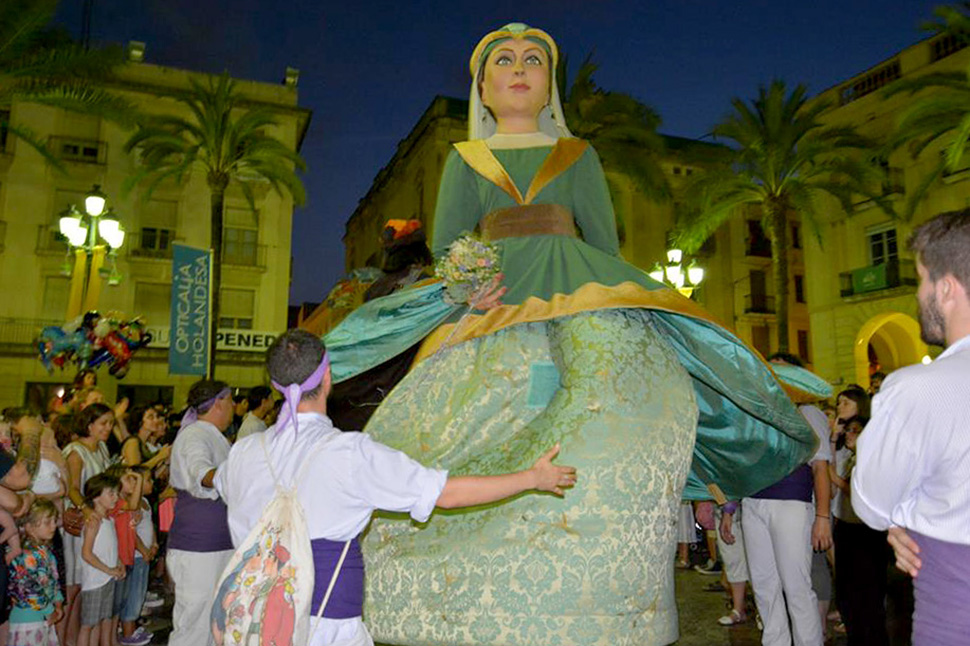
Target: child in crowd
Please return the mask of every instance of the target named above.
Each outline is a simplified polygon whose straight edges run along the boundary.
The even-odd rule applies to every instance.
[[[114,521],[118,547],[118,559],[125,567],[126,578],[115,587],[111,635],[117,634],[117,623],[120,618],[127,623],[127,630],[123,626],[124,635],[118,642],[123,646],[143,646],[151,640],[151,634],[143,630],[136,631],[135,623],[140,613],[143,593],[129,602],[138,605],[133,614],[124,614],[129,601],[128,596],[129,587],[132,583],[129,578],[136,563],[135,559],[138,552],[138,539],[136,528],[143,514],[142,509],[144,485],[143,471],[117,464],[106,471],[106,475],[120,481],[120,497],[109,515]],[[124,620],[124,616],[131,617]]]
[[[57,532],[58,510],[50,500],[38,498],[32,504],[26,515],[24,525],[25,539],[22,553],[12,560],[9,567],[10,578],[9,591],[12,605],[8,641],[9,646],[55,646],[59,643],[54,627],[63,617],[64,595],[59,585],[56,560],[50,543]]]
[[[116,617],[113,613],[115,582],[124,579],[125,569],[118,558],[118,542],[113,521],[107,517],[118,501],[119,481],[106,474],[98,474],[90,478],[85,485],[84,503],[90,512],[82,531],[81,604],[81,625],[76,646],[112,646],[114,642],[112,626]]]
[[[120,643],[124,646],[147,643],[151,638],[151,633],[136,624],[146,600],[148,589],[150,563],[157,553],[159,547],[156,539],[152,517],[152,510],[147,498],[153,492],[153,482],[150,469],[145,467],[135,467],[142,477],[142,495],[138,511],[133,513],[135,522],[134,531],[135,551],[133,565],[127,568],[124,597],[126,601],[120,611],[123,635]]]

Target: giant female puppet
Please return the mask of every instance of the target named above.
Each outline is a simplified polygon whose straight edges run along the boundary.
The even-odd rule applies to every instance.
[[[812,454],[815,438],[766,363],[695,304],[621,259],[610,197],[597,155],[587,142],[572,137],[564,122],[555,81],[557,46],[545,32],[513,23],[486,36],[473,51],[468,141],[456,144],[444,167],[433,228],[433,252],[439,257],[461,233],[476,230],[501,248],[505,292],[501,305],[458,319],[457,308],[443,301],[441,284],[426,285],[370,301],[327,336],[337,382],[372,368],[418,343],[422,344],[412,369],[378,408],[365,429],[377,439],[451,473],[500,473],[528,467],[550,443],[561,442],[561,461],[579,467],[579,483],[565,498],[528,496],[468,512],[438,513],[424,527],[387,517],[377,518],[363,544],[368,565],[366,619],[377,641],[399,644],[580,644],[625,645],[666,644],[678,638],[672,573],[677,509],[680,498],[743,497],[779,480]]]

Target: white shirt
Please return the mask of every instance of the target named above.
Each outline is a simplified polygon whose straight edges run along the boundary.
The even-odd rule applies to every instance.
[[[60,469],[57,464],[45,458],[40,458],[38,469],[33,479],[31,486],[31,491],[37,495],[52,494],[56,492],[61,488],[62,478]]]
[[[219,495],[215,489],[204,487],[201,483],[207,472],[224,462],[229,455],[230,444],[223,434],[212,424],[203,420],[198,420],[179,431],[172,448],[169,484],[176,489],[185,491],[198,498],[218,499]]]
[[[236,440],[237,442],[252,434],[265,431],[268,427],[263,420],[251,412],[247,412],[247,413],[243,420],[237,433]]]
[[[380,444],[364,433],[344,433],[334,428],[328,417],[314,413],[299,413],[297,434],[289,423],[280,434],[275,425],[263,434],[256,434],[236,443],[215,478],[215,486],[228,507],[228,522],[234,546],[244,540],[274,495],[274,483],[261,444],[263,438],[275,472],[284,486],[290,486],[306,457],[314,451],[313,464],[304,471],[302,481],[297,484],[298,498],[303,506],[311,539],[323,538],[343,542],[357,537],[369,523],[373,511],[377,509],[409,513],[419,523],[430,517],[447,479],[447,472],[424,467],[405,454]],[[313,643],[329,643],[351,638],[363,627],[360,617],[349,619],[324,619],[319,622]],[[315,449],[322,442],[323,449]]]
[[[806,420],[815,433],[819,441],[817,451],[810,461],[810,464],[817,461],[826,461],[831,462],[832,458],[829,436],[828,419],[824,413],[817,406],[805,404],[798,407],[799,411]]]
[[[857,441],[857,462],[851,478],[853,508],[861,519],[875,529],[884,530],[891,526],[901,526],[939,540],[966,545],[970,543],[970,335],[952,345],[929,365],[908,366],[889,374],[873,403],[872,418]]]

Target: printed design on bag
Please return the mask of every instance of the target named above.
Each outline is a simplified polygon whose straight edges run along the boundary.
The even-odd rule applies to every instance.
[[[265,526],[259,541],[254,543],[242,555],[231,573],[223,579],[214,602],[212,616],[212,631],[217,643],[228,645],[288,646],[293,643],[296,613],[294,595],[298,585],[298,570],[292,566],[290,552],[280,541],[284,531],[281,525],[274,524]]]

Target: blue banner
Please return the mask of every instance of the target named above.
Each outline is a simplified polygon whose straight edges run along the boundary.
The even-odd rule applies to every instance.
[[[210,281],[211,275],[211,252],[176,244],[173,247],[173,257],[170,343],[169,350],[169,373],[173,375],[206,375],[208,366],[211,307]]]

